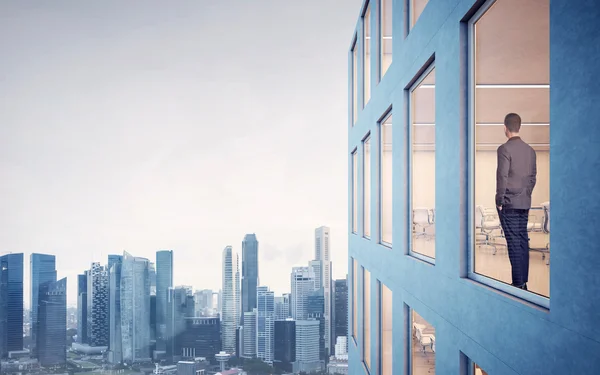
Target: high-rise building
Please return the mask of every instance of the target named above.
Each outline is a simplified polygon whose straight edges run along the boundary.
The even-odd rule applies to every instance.
[[[168,339],[166,345],[166,354],[168,359],[174,363],[180,360],[182,353],[182,346],[181,336],[185,331],[186,327],[185,318],[194,316],[194,305],[193,298],[187,298],[192,295],[192,291],[189,287],[177,286],[179,287],[170,288],[168,292],[167,307],[167,319],[166,323]]]
[[[317,320],[296,320],[296,362],[294,362],[294,372],[305,372],[310,373],[314,371],[318,371],[322,369],[323,363],[320,359],[319,354],[319,336],[320,322]]]
[[[109,313],[108,309],[109,299],[109,292],[108,273],[107,269],[98,262],[93,262],[88,275],[87,285],[88,289],[87,301],[88,341],[90,346],[108,346],[109,342]]]
[[[150,326],[151,342],[156,343],[156,295],[151,294],[150,299]]]
[[[36,345],[39,362],[42,367],[49,367],[66,366],[66,332],[65,330],[67,322],[67,279],[64,278],[58,281],[49,281],[39,285],[37,290],[38,296],[38,308],[37,315],[38,323],[37,341]]]
[[[327,360],[328,355],[327,354],[325,343],[325,325],[326,323],[324,315],[325,303],[323,288],[314,291],[308,296],[307,305],[307,319],[311,320],[315,320],[319,321],[319,358],[324,361]]]
[[[146,258],[135,257],[125,252],[123,258],[123,263],[121,273],[121,281],[120,285],[121,291],[121,312],[120,316],[121,320],[121,328],[123,361],[129,363],[141,362],[150,360],[151,356],[150,349],[150,289],[149,262]]]
[[[278,297],[274,297],[274,312],[275,320],[284,320],[290,317],[289,311],[289,299],[287,300],[287,304],[284,296],[276,296]]]
[[[110,363],[117,364],[123,362],[123,340],[121,322],[121,296],[122,264],[123,259],[122,257],[117,261],[109,262],[109,346],[108,359]]]
[[[40,301],[39,298],[40,285],[50,282],[55,282],[57,279],[56,270],[55,255],[50,255],[34,253],[30,255],[30,304],[31,346],[31,353],[33,356],[37,356],[37,349],[36,351],[37,340],[38,310]]]
[[[322,278],[320,277],[322,270],[323,263],[319,260],[311,260],[313,261],[309,261],[309,267],[315,275],[315,289],[318,289],[322,287],[322,282],[321,284]]]
[[[215,307],[213,303],[213,291],[209,289],[205,289],[203,290],[197,291],[194,293],[195,309],[195,316],[213,316],[216,314]]]
[[[290,306],[292,318],[296,320],[303,320],[307,318],[307,309],[308,295],[315,290],[315,275],[310,267],[293,267],[291,275],[291,306]]]
[[[224,351],[231,354],[236,353],[236,332],[239,322],[239,315],[240,309],[238,308],[240,300],[239,297],[239,283],[238,258],[231,246],[227,246],[223,251],[222,272],[223,277],[222,284],[222,345]]]
[[[241,283],[242,301],[241,312],[252,312],[257,305],[256,299],[259,276],[258,253],[258,241],[255,234],[246,234],[242,243],[242,276]]]
[[[78,276],[77,298],[78,302],[77,311],[77,342],[81,344],[88,344],[88,334],[87,336],[88,328],[88,321],[87,314],[88,310],[87,305],[88,300],[87,295],[88,289],[87,284],[89,271],[85,270],[83,274],[79,275]]]
[[[244,312],[243,329],[243,358],[255,358],[257,355],[257,312],[255,308],[253,312]]]
[[[257,357],[263,361],[269,363],[273,363],[273,326],[275,319],[274,292],[270,291],[267,286],[259,286],[257,289],[257,321],[256,325],[257,335]]]
[[[332,298],[331,277],[331,267],[330,234],[330,228],[323,226],[315,229],[315,260],[320,261],[321,265],[320,274],[316,274],[316,279],[318,279],[317,288],[323,288],[325,307],[324,315],[325,323],[325,347],[327,351],[327,355],[332,352],[331,348],[333,348],[335,344],[335,340],[332,336],[331,332],[332,326],[332,315],[331,302]]]
[[[181,349],[183,359],[191,359],[199,357],[203,357],[212,362],[215,360],[215,355],[221,351],[221,322],[217,315],[212,317],[185,317],[185,329],[183,333],[180,337],[181,342],[179,346]]]
[[[276,320],[274,323],[274,358],[273,365],[285,372],[293,372],[293,364],[296,360],[296,322],[292,319],[286,319],[284,320]]]
[[[335,280],[334,287],[334,313],[333,334],[336,338],[341,337],[348,337],[348,287],[347,278],[345,279],[341,279]]]
[[[167,336],[167,328],[166,324],[167,318],[167,304],[169,289],[173,287],[173,250],[163,250],[156,253],[156,286],[157,306],[156,327],[157,331],[156,335],[157,347],[158,350],[166,350],[166,343],[169,338]]]
[[[149,265],[150,288],[151,292],[151,296],[156,296],[156,282],[157,278],[156,273],[156,267],[154,262],[150,262]]]
[[[18,254],[7,254],[0,257],[0,358],[5,358],[10,351],[19,351],[23,349],[23,253]]]

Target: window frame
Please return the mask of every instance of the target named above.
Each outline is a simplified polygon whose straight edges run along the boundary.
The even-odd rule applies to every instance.
[[[373,343],[371,339],[371,326],[370,324],[372,320],[371,311],[371,273],[363,266],[361,266],[362,272],[362,291],[363,295],[362,302],[362,324],[363,322],[362,331],[362,346],[361,350],[362,356],[362,361],[368,373],[371,373],[372,367],[372,353]],[[367,273],[368,275],[368,286],[365,282]],[[368,319],[366,317],[368,311]],[[368,299],[366,295],[368,292]],[[367,343],[367,337],[368,339],[368,346]]]
[[[378,134],[378,144],[379,148],[378,157],[378,167],[377,165],[378,173],[378,205],[377,210],[378,208],[377,218],[379,239],[378,243],[386,248],[393,249],[393,169],[393,151],[394,147],[393,140],[393,135],[394,129],[392,120],[392,156],[391,164],[392,164],[390,180],[391,183],[389,187],[391,189],[392,203],[388,209],[392,210],[390,217],[391,223],[390,227],[392,228],[392,242],[387,242],[383,240],[383,185],[383,156],[384,150],[383,124],[391,117],[393,117],[393,108],[389,107],[377,122]]]
[[[356,347],[358,342],[357,336],[358,330],[358,272],[358,263],[356,259],[352,258],[353,265],[352,268],[352,329],[352,338],[354,343]]]
[[[392,345],[391,356],[391,373],[393,373],[394,366],[393,347],[393,324],[394,320],[393,309],[393,291],[385,284],[378,279],[378,315],[378,344],[377,359],[379,374],[384,375],[383,367],[384,359],[384,352],[382,348],[384,347],[383,337],[384,329],[383,309],[384,299],[383,292],[384,294],[384,288],[388,290],[390,294],[391,312],[392,325],[391,330]]]
[[[426,68],[420,71],[413,83],[408,89],[407,110],[407,153],[407,177],[406,175],[408,189],[407,190],[407,223],[408,227],[407,246],[409,256],[416,258],[430,264],[435,265],[436,259],[417,252],[413,251],[413,239],[412,222],[413,204],[412,200],[413,196],[413,121],[413,101],[412,97],[413,93],[431,72],[436,68],[435,59],[433,59],[426,64]],[[434,196],[437,186],[437,174],[434,181]],[[435,147],[437,143],[437,137],[434,144],[434,159],[437,155]],[[434,121],[434,132],[435,130],[437,121]],[[438,241],[436,236],[433,241]],[[437,207],[433,207],[434,213]],[[435,114],[437,118],[437,108]],[[437,243],[433,245],[437,248]]]
[[[362,141],[362,165],[363,169],[362,188],[363,193],[362,196],[362,205],[363,209],[362,216],[363,238],[371,240],[371,227],[372,207],[371,203],[372,189],[372,181],[371,177],[372,165],[372,139],[371,134],[369,131]],[[366,151],[366,146],[368,143],[369,149],[368,154]],[[368,174],[366,169],[368,165]],[[366,191],[368,191],[368,195],[367,197]],[[367,155],[369,160],[366,160]]]
[[[351,115],[352,116],[351,123],[351,127],[354,127],[356,125],[358,118],[358,78],[359,80],[358,73],[358,34],[355,32],[351,46],[350,50],[351,58],[351,71],[350,73],[352,78],[351,101],[352,110]]]
[[[393,38],[394,40],[393,31],[393,9],[394,9],[392,0],[379,0],[378,5],[378,26],[379,33],[378,52],[378,57],[379,61],[378,66],[378,82],[381,82],[387,73],[390,69],[393,61]],[[383,73],[384,39],[385,41],[384,22],[384,5],[386,1],[390,1],[390,8],[392,15],[391,19],[392,29],[392,59],[388,68]]]
[[[475,93],[476,89],[475,70],[476,53],[475,50],[475,25],[496,2],[498,0],[487,0],[473,15],[467,22],[467,49],[468,63],[466,67],[468,80],[467,84],[468,102],[467,114],[468,118],[467,125],[467,146],[468,152],[466,164],[467,164],[467,183],[468,187],[467,216],[468,220],[467,247],[467,278],[484,285],[542,307],[548,309],[550,308],[550,298],[528,291],[523,290],[487,276],[475,272],[475,235],[476,231],[475,226],[475,165],[476,149]]]
[[[371,6],[371,0],[367,0],[361,13],[362,43],[362,81],[363,85],[362,96],[362,108],[364,109],[370,101],[372,94],[371,72],[372,68],[372,44],[373,37],[370,29],[372,28],[373,9]],[[367,49],[367,29],[369,32],[369,38],[370,42]],[[367,60],[369,68],[368,71],[365,69]],[[367,77],[368,79],[368,85],[367,82]],[[368,91],[368,98],[367,94]]]

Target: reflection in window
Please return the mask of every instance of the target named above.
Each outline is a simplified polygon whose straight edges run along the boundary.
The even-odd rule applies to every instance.
[[[370,21],[371,17],[371,7],[369,2],[366,8],[365,13],[363,17],[363,36],[364,34],[363,43],[363,108],[369,102],[371,94],[370,85],[370,75],[371,71],[370,54],[370,50],[371,46],[370,39],[371,29],[370,31],[371,23]]]
[[[392,12],[392,0],[381,0],[380,33],[380,62],[381,66],[380,77],[384,76],[392,62]]]
[[[357,102],[358,92],[358,56],[356,38],[354,44],[352,48],[352,54],[353,58],[352,65],[352,104],[353,114],[352,125],[356,124],[357,119],[358,115],[358,106]]]
[[[352,185],[353,202],[352,200],[352,232],[357,234],[357,215],[358,193],[357,189],[358,181],[358,169],[357,154],[357,150],[352,153]]]
[[[482,368],[477,365],[478,364],[473,363],[473,375],[488,375]]]
[[[358,274],[358,267],[357,260],[353,259],[352,282],[352,290],[353,294],[352,299],[353,304],[352,307],[352,313],[353,325],[352,334],[356,342],[358,329],[357,322],[357,298],[358,292],[357,294],[358,286],[357,282]]]
[[[364,236],[368,238],[370,237],[370,226],[371,214],[370,205],[371,195],[370,166],[371,161],[370,154],[370,137],[364,141],[363,146],[363,224]]]
[[[411,341],[412,343],[411,348],[412,362],[411,360],[412,375],[424,375],[435,374],[435,330],[431,324],[430,324],[417,313],[413,310],[411,310],[411,326],[412,332]]]
[[[435,70],[432,68],[427,70],[411,91],[410,102],[410,179],[411,183],[410,190],[410,211],[412,236],[411,241],[411,251],[429,258],[435,258],[435,125]]]
[[[474,153],[474,189],[473,216],[475,235],[474,272],[509,284],[513,283],[513,276],[526,282],[529,291],[549,297],[549,231],[550,227],[549,180],[550,163],[549,156],[549,0],[530,1],[505,0],[496,2],[472,23],[474,63],[471,85],[474,94],[473,125],[475,144],[471,146]],[[520,246],[512,246],[510,261],[508,254],[506,234],[502,227],[495,200],[497,182],[498,148],[508,140],[505,135],[504,118],[509,113],[516,113],[521,117],[520,138],[535,150],[537,181],[532,193],[528,187],[522,187],[522,180],[515,181],[513,177],[508,177],[508,188],[501,196],[512,198],[516,205],[528,205],[531,198],[531,208],[528,213],[527,234],[529,241],[523,240]],[[526,158],[522,155],[505,165],[515,166]],[[532,163],[521,167],[532,173]],[[504,215],[512,215],[505,208]],[[518,149],[528,150],[521,144]]]
[[[380,125],[380,148],[381,152],[380,163],[380,202],[380,229],[381,243],[392,245],[392,116],[391,114],[383,120]]]
[[[370,325],[371,321],[370,316],[370,272],[363,268],[363,335],[363,357],[365,364],[370,371],[371,368],[371,348]]]
[[[392,374],[393,353],[392,350],[392,321],[393,317],[392,312],[392,291],[383,284],[381,284],[381,331],[380,336],[381,342],[380,346],[381,354],[381,375],[388,375]]]
[[[410,27],[412,28],[416,23],[421,14],[426,6],[428,2],[428,0],[409,0],[409,4],[410,10],[409,8],[410,18]]]

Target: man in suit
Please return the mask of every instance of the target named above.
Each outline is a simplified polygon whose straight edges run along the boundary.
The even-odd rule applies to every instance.
[[[536,154],[532,147],[523,141],[518,134],[522,123],[519,115],[514,113],[508,113],[504,121],[504,130],[508,141],[497,149],[497,160],[496,193],[495,199],[500,220],[507,243],[509,257],[512,269],[512,285],[521,289],[527,290],[527,285],[529,269],[529,242],[527,226],[532,193],[536,183]]]

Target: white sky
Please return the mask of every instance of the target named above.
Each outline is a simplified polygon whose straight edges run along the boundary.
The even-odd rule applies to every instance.
[[[0,1],[0,252],[24,252],[28,280],[30,252],[56,254],[59,277],[68,276],[69,304],[76,303],[76,277],[94,260],[105,262],[108,254],[127,252],[154,260],[156,249],[174,249],[175,283],[217,289],[221,287],[221,251],[230,243],[239,252],[244,234],[255,232],[259,240],[260,281],[280,294],[289,290],[291,266],[306,264],[314,255],[314,228],[323,225],[331,226],[333,278],[345,277],[347,266],[347,55],[362,0],[114,1],[50,1]],[[29,280],[25,282],[25,305],[29,305]]]

